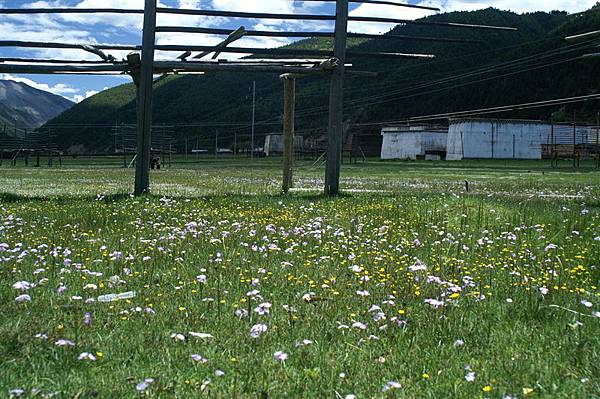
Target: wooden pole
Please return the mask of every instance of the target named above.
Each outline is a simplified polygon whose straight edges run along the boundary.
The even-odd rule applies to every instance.
[[[234,131],[234,158],[237,158],[237,152],[238,154],[237,145],[237,131]]]
[[[125,133],[123,123],[121,123],[120,128],[121,139],[123,158],[123,168],[126,169],[127,169],[127,154],[125,142]]]
[[[573,166],[575,169],[577,161],[576,160],[576,111],[574,111],[573,128]]]
[[[339,182],[340,176],[343,128],[343,96],[347,38],[348,16],[348,0],[336,0],[336,13],[335,36],[334,55],[339,61],[339,65],[333,70],[330,87],[329,112],[328,141],[328,145],[325,184],[325,194],[331,196],[339,194]]]
[[[6,138],[6,124],[4,124],[3,129],[2,136],[3,136],[0,140],[0,167],[1,167],[3,163],[3,159],[4,153],[3,143]]]
[[[150,170],[152,115],[154,55],[156,20],[156,12],[157,0],[145,0],[143,37],[141,67],[138,90],[137,117],[137,152],[135,186],[134,195],[139,196],[149,192],[150,186],[149,174]]]
[[[251,138],[251,158],[254,158],[255,138],[255,130],[256,98],[256,82],[254,79],[253,83],[252,90],[252,103],[253,101],[252,108],[252,117]]]
[[[218,157],[218,134],[219,136],[218,130],[215,130],[215,159],[219,158]]]
[[[596,115],[596,145],[600,144],[600,141],[598,141],[600,138],[600,110]]]
[[[283,192],[288,193],[290,188],[293,187],[293,174],[294,152],[294,132],[295,128],[294,124],[295,104],[295,79],[291,78],[284,78],[284,114],[283,139],[284,143],[283,170]]]

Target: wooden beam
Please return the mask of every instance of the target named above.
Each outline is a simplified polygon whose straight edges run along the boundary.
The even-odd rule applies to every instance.
[[[235,47],[228,47],[222,50],[223,53],[251,54],[272,55],[278,56],[282,55],[287,56],[304,56],[330,57],[333,55],[332,51],[322,50],[311,50],[283,48],[257,48]],[[346,56],[351,57],[374,58],[426,58],[431,59],[436,57],[434,55],[424,54],[391,53],[381,52],[357,52],[349,51]],[[214,51],[214,47],[210,46],[198,46],[192,45],[188,46],[174,45],[157,45],[155,50],[168,51],[184,51],[188,50],[193,51]]]
[[[107,65],[106,61],[84,60],[48,59],[22,58],[12,57],[0,57],[0,63],[8,62],[25,64],[29,63],[52,64],[65,64],[96,65]],[[116,63],[117,65],[120,63]]]
[[[336,16],[326,15],[302,14],[290,14],[260,13],[229,11],[171,8],[162,8],[157,9],[159,13],[185,15],[206,16],[249,19],[264,19],[287,20],[303,20],[336,21]],[[516,28],[500,26],[477,25],[435,21],[412,20],[406,19],[354,16],[353,16],[348,18],[349,21],[404,24],[443,26],[453,28],[485,29],[498,30],[516,31]]]
[[[294,138],[295,100],[295,79],[286,77],[283,78],[284,86],[284,109],[283,144],[284,148],[283,163],[283,184],[282,189],[284,193],[288,193],[289,189],[293,187],[293,175],[294,153]]]
[[[130,68],[126,65],[46,65],[20,65],[0,63],[0,73],[36,74],[121,74],[127,72]]]
[[[481,41],[465,39],[458,39],[438,37],[398,35],[392,34],[377,34],[355,33],[349,32],[348,37],[356,38],[392,40],[422,41],[431,42],[477,43],[481,43]],[[300,31],[274,31],[248,30],[245,35],[256,37],[278,37],[309,38],[318,37],[325,38],[332,38],[335,36],[334,32]],[[165,26],[159,26],[156,30],[157,33],[179,33],[202,34],[225,35],[232,33],[226,29],[195,27]]]
[[[388,5],[402,7],[435,11],[440,11],[440,9],[436,7],[431,7],[404,3],[400,3],[384,0],[349,0],[349,3],[369,4],[384,5]],[[295,1],[308,2],[333,2],[337,0],[297,0]]]
[[[576,40],[588,38],[598,36],[600,36],[600,30],[596,31],[594,31],[580,34],[566,37],[565,40]]]
[[[132,9],[102,8],[72,8],[66,7],[64,8],[0,8],[0,15],[20,15],[43,14],[98,14],[96,13],[105,14],[144,14],[144,10]]]
[[[156,10],[160,13],[184,15],[206,16],[236,18],[251,19],[301,20],[335,21],[337,17],[328,15],[300,14],[251,13],[247,12],[191,9],[171,8],[161,7]],[[29,14],[96,14],[100,13],[109,14],[143,14],[144,10],[105,8],[0,8],[0,15]],[[486,29],[497,30],[515,31],[518,29],[510,27],[466,24],[432,21],[371,17],[354,16],[349,18],[350,21],[403,24],[426,25],[444,26],[454,28]],[[372,2],[376,0],[369,0]]]
[[[137,146],[136,165],[135,188],[134,195],[139,196],[149,192],[150,188],[150,180],[149,176],[150,168],[152,119],[154,59],[155,43],[156,13],[157,0],[145,0],[145,5],[141,66],[138,90],[137,117]]]
[[[179,74],[213,72],[255,72],[285,74],[288,73],[299,74],[308,76],[328,73],[331,69],[325,68],[311,64],[303,66],[302,64],[296,65],[286,65],[268,64],[264,65],[256,64],[234,63],[222,63],[161,61],[155,61],[153,74]],[[113,75],[118,74],[133,73],[135,68],[130,64],[114,65],[35,65],[20,64],[0,63],[0,73],[33,74],[76,74],[93,75],[100,74],[104,75],[111,74]],[[364,73],[357,71],[358,75]]]
[[[232,64],[217,64],[190,62],[162,61],[155,61],[155,74],[174,72],[176,73],[195,72],[262,72],[283,74],[284,73],[301,73],[309,75],[320,74],[329,69],[311,65],[306,67],[300,66],[274,65],[258,65]]]
[[[339,62],[338,66],[334,70],[331,77],[329,107],[328,144],[325,183],[325,194],[329,196],[339,195],[339,185],[342,149],[343,129],[343,96],[345,68],[347,37],[348,15],[349,9],[348,0],[337,0],[336,5],[336,17],[334,53]]]
[[[222,49],[226,48],[230,44],[242,38],[246,35],[246,30],[244,26],[241,27],[234,31],[229,33],[227,38],[220,43],[214,47],[214,54],[212,58],[213,60],[218,58],[218,57],[222,51]],[[201,59],[207,55],[211,53],[211,51],[207,50],[197,55],[193,59]]]
[[[75,49],[82,50],[81,44],[71,43],[44,42],[32,41],[0,41],[0,47],[8,47],[31,48],[42,48],[47,49],[51,48],[66,49]],[[132,51],[141,50],[141,46],[133,45],[113,45],[99,44],[94,46],[99,49],[108,50],[113,50]]]
[[[251,54],[260,54],[278,56],[304,56],[331,57],[333,52],[324,50],[313,50],[282,48],[257,48],[235,47],[228,47],[220,51],[224,53]],[[41,48],[50,48],[81,49],[81,44],[37,42],[9,41],[0,41],[0,47]],[[355,52],[349,51],[346,56],[351,57],[380,58],[426,58],[431,59],[436,57],[434,55],[424,54],[416,54],[373,52]],[[199,52],[206,51],[215,51],[214,46],[201,46],[191,45],[187,46],[179,45],[155,45],[155,50],[176,52],[189,51]],[[139,50],[140,46],[128,45],[96,45],[95,47],[99,49],[114,50]]]

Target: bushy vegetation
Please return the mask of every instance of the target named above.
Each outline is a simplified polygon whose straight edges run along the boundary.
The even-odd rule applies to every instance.
[[[268,161],[205,163],[199,168],[156,172],[152,177],[155,196],[130,198],[131,172],[108,169],[71,168],[63,170],[0,169],[0,282],[0,395],[71,397],[230,397],[575,398],[594,397],[600,395],[600,202],[599,179],[596,171],[551,170],[539,163],[469,162],[452,164],[410,163],[373,163],[344,167],[344,196],[330,200],[317,195],[322,186],[321,173],[308,163],[299,163],[296,189],[290,196],[279,196],[279,165]],[[470,181],[470,192],[465,192],[464,179]]]

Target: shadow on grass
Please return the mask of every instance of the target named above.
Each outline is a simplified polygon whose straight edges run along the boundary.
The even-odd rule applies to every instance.
[[[119,202],[131,198],[131,195],[123,193],[99,196],[95,195],[71,195],[67,194],[49,195],[25,195],[6,192],[0,192],[0,202],[5,203],[34,202],[43,202],[48,201],[59,202],[87,201],[91,201],[93,200],[101,202]]]
[[[319,194],[309,193],[293,193],[289,194],[277,193],[270,193],[244,194],[223,192],[196,196],[148,194],[138,198],[147,198],[153,200],[157,200],[161,198],[182,199],[192,199],[205,201],[224,200],[222,199],[246,201],[256,199],[261,201],[268,200],[276,201],[287,200],[293,200],[316,202],[331,202],[342,199],[348,199],[356,197],[356,194],[345,193],[341,193],[335,196],[327,196],[323,193]],[[87,202],[92,201],[96,201],[102,203],[108,203],[121,202],[133,199],[133,195],[129,193],[122,193],[103,195],[90,194],[90,195],[73,194],[41,195],[26,195],[7,192],[0,192],[0,203],[44,202],[50,201],[60,203],[65,203],[77,201]]]

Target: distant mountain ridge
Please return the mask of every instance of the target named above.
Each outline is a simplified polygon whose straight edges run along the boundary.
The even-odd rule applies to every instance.
[[[4,125],[11,128],[17,127],[31,129],[37,128],[72,107],[74,103],[60,96],[34,88],[24,83],[6,80],[0,80],[0,133],[4,129]]]
[[[490,8],[473,12],[456,12],[431,16],[423,20],[517,27],[518,31],[471,30],[411,25],[399,25],[390,32],[395,35],[430,36],[471,40],[467,43],[388,40],[354,41],[353,51],[435,54],[437,58],[433,60],[355,58],[350,60],[356,70],[379,72],[377,79],[348,75],[345,90],[345,119],[351,133],[377,134],[381,127],[378,123],[411,117],[599,93],[600,87],[600,60],[578,60],[581,55],[597,51],[598,40],[594,43],[568,43],[564,39],[567,35],[596,30],[600,25],[600,8],[596,6],[587,12],[570,15],[565,12],[536,12],[522,15]],[[202,147],[214,145],[215,130],[219,129],[220,145],[230,145],[236,136],[239,144],[249,135],[252,110],[251,87],[254,80],[257,88],[256,132],[258,136],[281,130],[282,84],[277,74],[253,74],[213,73],[200,76],[183,75],[164,78],[155,83],[154,122],[158,124],[176,124],[176,148],[182,149],[185,137],[201,137],[193,141]],[[134,123],[136,118],[135,91],[132,84],[126,84],[100,93],[84,101],[48,123],[56,131],[58,143],[64,149],[83,145],[90,151],[104,151],[111,148],[114,138],[111,127],[118,123]],[[296,126],[298,134],[321,137],[326,131],[329,85],[327,77],[298,79],[297,88]],[[539,109],[502,114],[497,117],[572,120],[573,108]],[[306,39],[287,47],[331,50],[331,39]],[[595,119],[597,102],[576,105],[578,118]]]

